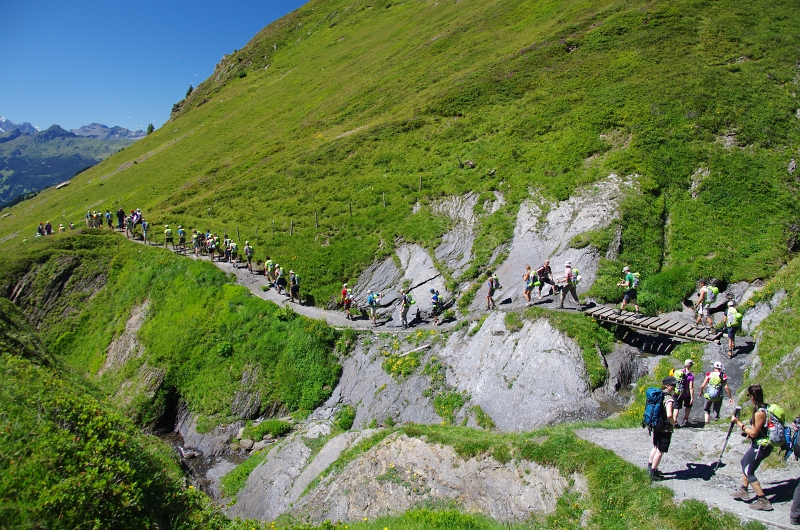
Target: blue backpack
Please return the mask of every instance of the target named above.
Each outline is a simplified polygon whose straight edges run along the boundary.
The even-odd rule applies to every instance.
[[[646,392],[646,402],[642,424],[642,428],[647,427],[648,431],[657,430],[663,430],[668,424],[665,408],[663,402],[663,393],[661,389],[656,387],[649,387]]]

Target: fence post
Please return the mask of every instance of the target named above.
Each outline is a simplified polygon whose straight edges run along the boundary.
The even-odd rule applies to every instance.
[[[314,215],[315,217],[315,226],[317,230],[319,229],[318,220],[318,216],[316,210]]]
[[[351,202],[348,202],[349,208],[350,217],[352,217],[352,206]]]
[[[420,174],[419,181],[419,186],[418,191],[421,192],[422,181],[422,177]]]
[[[274,238],[274,218],[272,221],[272,235]]]
[[[290,236],[294,235],[293,234],[293,220],[290,220]]]
[[[385,193],[385,192],[382,193],[383,197],[383,207],[386,208]]]

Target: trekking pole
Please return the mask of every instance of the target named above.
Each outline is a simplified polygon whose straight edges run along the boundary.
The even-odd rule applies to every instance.
[[[727,435],[725,439],[721,454],[717,462],[714,467],[715,472],[720,464],[730,436],[732,432],[733,426],[736,424],[733,422],[731,422]],[[741,411],[741,407],[737,406],[734,412],[734,417],[738,418]]]

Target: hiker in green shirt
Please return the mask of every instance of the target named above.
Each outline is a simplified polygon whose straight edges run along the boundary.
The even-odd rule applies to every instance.
[[[638,278],[635,274],[630,272],[630,266],[625,266],[622,271],[625,275],[623,280],[616,285],[622,287],[627,287],[623,297],[623,301],[618,312],[621,313],[629,302],[633,302],[637,315],[640,313],[640,309],[638,305],[637,294],[638,282]]]

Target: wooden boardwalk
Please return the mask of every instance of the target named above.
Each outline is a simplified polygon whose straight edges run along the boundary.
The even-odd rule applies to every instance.
[[[619,313],[616,306],[599,305],[583,311],[584,314],[596,320],[604,322],[675,337],[688,340],[702,342],[718,342],[724,333],[717,330],[710,330],[703,328],[698,328],[691,324],[659,317],[643,316],[638,316],[634,313],[626,311]]]

